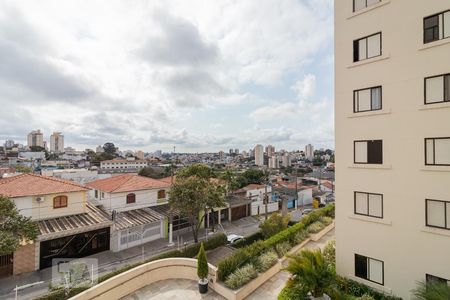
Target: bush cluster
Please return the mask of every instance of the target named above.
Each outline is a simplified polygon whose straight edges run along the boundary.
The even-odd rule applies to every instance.
[[[308,232],[314,234],[320,232],[325,226],[326,225],[320,222],[321,221],[317,221],[313,223],[308,227]]]
[[[270,250],[266,252],[259,256],[256,266],[257,266],[258,271],[262,273],[266,271],[274,265],[278,261],[278,257],[276,252],[272,250]]]
[[[258,273],[258,272],[254,266],[254,265],[250,263],[242,267],[237,269],[234,273],[231,274],[225,282],[226,286],[232,289],[236,289],[244,285],[249,282],[253,279],[257,277]]]
[[[342,277],[338,276],[337,280],[339,289],[347,294],[357,297],[365,297],[366,300],[369,295],[375,300],[402,300],[401,298],[384,294],[375,290],[370,287],[356,281]]]
[[[263,241],[259,240],[252,244],[239,249],[229,256],[220,261],[218,265],[218,279],[224,282],[239,268],[250,263],[257,264],[257,258],[264,252],[268,250],[275,250],[279,256],[282,253],[283,256],[298,240],[307,238],[307,228],[313,223],[318,221],[322,217],[329,217],[334,216],[334,205],[331,204],[323,208],[317,210],[304,217],[301,221]]]
[[[261,231],[259,231],[255,233],[244,238],[240,240],[239,240],[233,244],[232,243],[232,247],[237,248],[242,248],[249,245],[253,244],[256,241],[263,240],[263,235]]]

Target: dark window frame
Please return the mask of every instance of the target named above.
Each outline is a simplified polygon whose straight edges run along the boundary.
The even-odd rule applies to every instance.
[[[427,16],[423,18],[423,42],[424,44],[428,44],[434,42],[444,39],[450,38],[450,34],[449,32],[449,36],[445,37],[445,30],[444,32],[445,26],[445,21],[444,14],[448,12],[450,12],[450,8],[449,10],[442,11],[438,13],[436,13],[432,15]],[[427,42],[425,39],[425,23],[426,19],[429,19],[437,16],[438,18],[438,26],[437,24],[438,32],[438,39],[437,39],[430,41]],[[442,37],[441,39],[441,33],[439,25],[439,21],[441,14],[442,16]]]
[[[166,197],[166,191],[162,189],[163,190],[158,190],[157,195],[157,199],[165,199]],[[164,197],[160,197],[160,192],[163,196]]]
[[[131,204],[136,203],[136,194],[134,193],[130,193],[126,195],[126,204]]]
[[[353,61],[354,63],[370,59],[377,57],[382,56],[382,46],[383,48],[382,39],[382,33],[381,31],[376,33],[354,40],[353,41]],[[375,56],[369,57],[368,56],[368,49],[369,51],[368,42],[368,38],[369,38],[376,35],[380,35],[380,47],[379,52],[380,54]],[[359,41],[366,39],[366,58],[362,59],[359,58]],[[358,59],[356,61],[356,52],[357,54]]]
[[[68,207],[68,196],[64,195],[58,195],[60,196],[55,196],[53,199],[53,208],[55,209],[64,208]],[[62,202],[62,199],[64,199],[65,203],[63,206]],[[58,205],[55,203],[58,202]]]
[[[353,112],[355,113],[359,113],[373,111],[382,110],[383,104],[383,92],[381,84],[380,86],[375,86],[361,89],[355,90],[353,92]],[[370,103],[371,109],[367,110],[359,110],[359,95],[357,100],[356,102],[356,98],[359,92],[362,91],[366,91],[364,90],[370,90]],[[380,108],[376,109],[373,109],[372,94],[372,90],[379,88],[380,90]],[[357,103],[357,108],[356,106]]]
[[[384,198],[383,194],[376,193],[372,193],[359,191],[354,191],[354,214],[359,215],[377,218],[379,219],[383,219],[384,217]],[[376,195],[381,196],[381,217],[369,214],[369,207],[370,203],[369,199],[369,195]],[[358,213],[356,210],[356,195],[357,193],[364,194],[366,194],[367,198],[367,214]]]
[[[356,277],[375,283],[384,286],[385,276],[384,277],[385,270],[384,265],[384,261],[370,257],[363,255],[355,253],[354,265],[355,269],[354,271],[355,277]],[[382,282],[377,282],[368,278],[363,277],[356,275],[358,273],[356,269],[356,257],[359,256],[365,258],[366,258],[367,268],[367,277],[369,277],[370,271],[370,265],[369,260],[374,260],[382,263]]]
[[[378,139],[376,140],[356,140],[352,143],[354,143],[353,152],[353,162],[354,164],[358,164],[373,165],[373,164],[378,165],[382,165],[383,163],[383,141],[382,139]],[[376,141],[381,141],[381,161],[382,162],[378,163],[369,162],[369,145],[367,145],[367,162],[356,162],[356,153],[355,149],[357,141],[358,142],[364,142],[368,143],[370,142],[374,142]]]
[[[450,166],[450,164],[436,164],[435,161],[436,161],[435,156],[435,140],[446,139],[450,140],[450,137],[433,137],[429,138],[425,138],[424,141],[425,166]],[[432,140],[433,142],[433,163],[428,163],[427,158],[427,142],[428,140]]]
[[[446,100],[445,98],[447,93],[449,92],[450,86],[446,86],[446,77],[450,77],[450,73],[446,73],[444,74],[437,75],[426,77],[424,79],[424,105],[431,105],[435,104],[442,103],[450,102],[450,99]],[[442,101],[434,102],[427,102],[427,80],[430,79],[436,78],[439,77],[443,77],[444,84],[443,85],[444,89],[443,90],[443,99]]]
[[[375,5],[377,4],[374,4],[373,4],[369,6],[367,3],[367,0],[365,0],[365,7],[361,9],[362,10],[367,8],[368,7]],[[355,1],[357,0],[353,0],[353,11],[354,13],[357,12],[355,9]],[[378,1],[377,5],[378,3],[382,2],[382,0],[378,0]],[[359,9],[358,12],[359,11],[360,11]]]
[[[99,195],[98,190],[95,190],[94,194],[95,192],[95,198],[98,198]]]
[[[433,199],[425,199],[425,225],[428,227],[438,228],[441,229],[450,230],[450,224],[448,224],[447,219],[447,206],[448,202],[450,205],[450,201],[439,200]],[[444,209],[445,225],[444,227],[433,225],[429,225],[428,222],[428,201],[431,201],[444,203]]]

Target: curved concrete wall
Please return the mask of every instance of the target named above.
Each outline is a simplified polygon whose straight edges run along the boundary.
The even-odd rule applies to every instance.
[[[197,260],[186,258],[168,258],[150,262],[127,271],[105,281],[71,298],[73,300],[108,299],[106,300],[118,299],[136,291],[152,283],[163,280],[176,278],[181,279],[198,280],[197,271]],[[210,288],[214,289],[216,281],[217,268],[209,263],[209,272]]]

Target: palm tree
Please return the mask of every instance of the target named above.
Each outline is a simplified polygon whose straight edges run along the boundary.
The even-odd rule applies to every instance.
[[[419,282],[417,288],[413,290],[414,299],[419,300],[437,300],[450,299],[450,286],[445,282],[432,281],[428,282]]]
[[[302,287],[306,291],[310,292],[315,297],[322,297],[325,293],[332,294],[336,294],[335,285],[335,272],[329,266],[324,258],[320,249],[314,250],[305,249],[300,252],[300,254],[293,256],[289,256],[290,260],[288,267],[285,269],[293,275],[293,281]]]

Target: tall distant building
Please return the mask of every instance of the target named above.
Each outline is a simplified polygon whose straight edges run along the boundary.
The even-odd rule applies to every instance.
[[[411,290],[417,287],[417,281],[435,281],[450,283],[450,120],[450,2],[446,0],[412,1],[408,0],[382,1],[340,0],[335,2],[335,135],[337,157],[336,188],[336,265],[338,274],[356,280],[379,290],[393,294],[405,299],[412,299]]]
[[[263,166],[264,164],[264,149],[262,145],[261,144],[257,144],[254,149],[255,161],[255,165],[259,166]]]
[[[145,153],[143,151],[139,150],[135,152],[135,155],[138,159],[143,160],[144,160],[145,156]]]
[[[267,145],[269,146],[266,146],[266,153],[268,157],[272,157],[275,153],[275,147],[271,145]]]
[[[237,156],[239,153],[239,149],[236,148],[234,151],[234,152]]]
[[[14,140],[6,140],[4,144],[5,149],[6,148],[10,148],[14,147]]]
[[[269,168],[274,169],[278,169],[279,167],[279,159],[277,155],[272,155],[274,156],[269,157],[268,164]]]
[[[29,133],[27,137],[27,143],[28,147],[36,146],[44,148],[43,134],[39,129]]]
[[[290,167],[291,165],[291,158],[289,154],[287,153],[285,153],[282,157],[282,166],[285,167]]]
[[[53,133],[50,137],[50,151],[56,153],[60,153],[64,151],[64,136],[60,133],[62,132],[53,132]]]
[[[314,157],[314,149],[313,145],[309,144],[305,146],[305,155],[308,160],[312,160]]]

